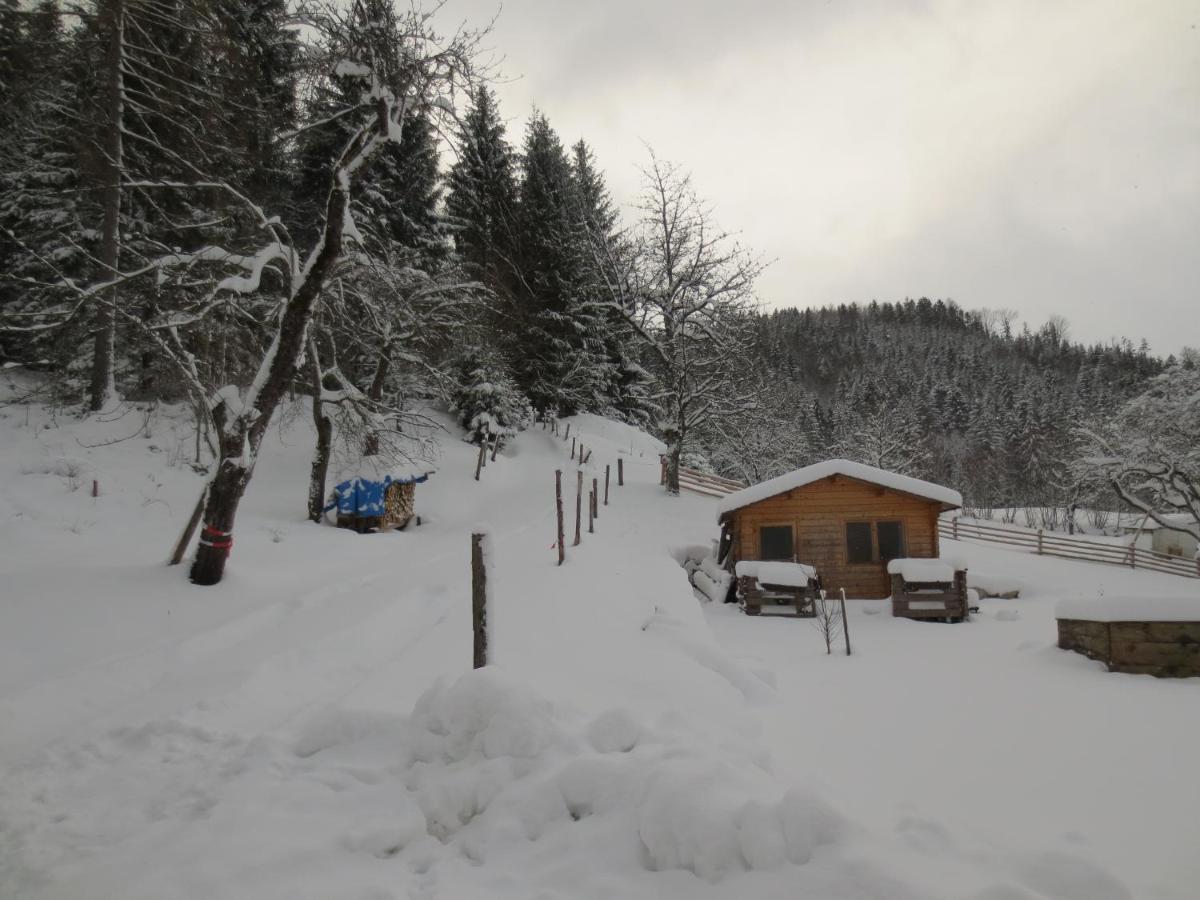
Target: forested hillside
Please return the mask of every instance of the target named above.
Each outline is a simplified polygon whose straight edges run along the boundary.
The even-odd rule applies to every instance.
[[[953,302],[922,300],[801,310],[791,309],[755,316],[747,368],[762,377],[754,392],[760,402],[722,424],[710,445],[713,460],[726,474],[754,481],[835,454],[960,487],[971,504],[984,506],[1067,505],[1080,497],[1076,464],[1082,451],[1081,429],[1100,426],[1168,364],[1127,341],[1087,347],[1067,340],[1067,323],[1056,318],[1038,331],[1014,330],[1012,312],[984,310],[966,311]],[[741,434],[744,450],[730,440]]]

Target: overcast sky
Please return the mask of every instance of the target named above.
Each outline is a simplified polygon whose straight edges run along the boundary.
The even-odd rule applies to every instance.
[[[622,0],[451,0],[447,11],[475,23],[499,13],[491,42],[509,79],[497,88],[513,145],[519,145],[528,112],[536,103],[568,144],[583,136],[592,144],[616,199],[625,204],[636,194],[647,145],[690,170],[723,227],[741,232],[747,245],[774,261],[758,285],[765,307],[807,306],[924,296],[950,298],[967,308],[1010,307],[1036,328],[1054,313],[1067,316],[1075,340],[1146,339],[1162,354],[1200,343],[1200,3],[1168,0],[971,0],[859,0],[855,2]]]

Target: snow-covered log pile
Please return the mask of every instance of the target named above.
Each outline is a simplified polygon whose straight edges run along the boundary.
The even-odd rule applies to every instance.
[[[732,574],[723,568],[711,554],[703,558],[698,566],[691,574],[692,584],[712,602],[722,602],[726,599],[732,580]]]

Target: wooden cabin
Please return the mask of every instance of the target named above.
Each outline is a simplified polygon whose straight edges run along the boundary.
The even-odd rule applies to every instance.
[[[849,598],[885,598],[892,590],[886,563],[895,558],[935,558],[939,556],[938,517],[943,512],[961,507],[961,494],[948,488],[855,462],[834,459],[812,465],[726,496],[719,503],[718,520],[722,527],[721,560],[730,567],[742,560],[801,562],[815,567],[824,589],[834,592],[844,587]]]

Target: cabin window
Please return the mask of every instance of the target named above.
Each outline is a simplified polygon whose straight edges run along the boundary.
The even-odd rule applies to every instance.
[[[872,533],[871,522],[851,522],[846,524],[847,562],[852,564],[859,563],[869,563],[873,561],[872,546]]]
[[[759,560],[784,560],[791,561],[794,557],[793,530],[791,525],[773,525],[760,527],[760,547]]]
[[[902,523],[898,521],[881,521],[876,524],[878,553],[880,561],[884,562],[904,557],[903,542],[903,532]]]

